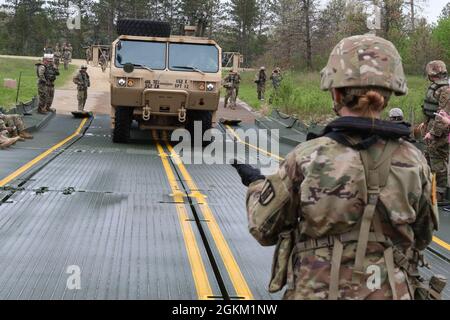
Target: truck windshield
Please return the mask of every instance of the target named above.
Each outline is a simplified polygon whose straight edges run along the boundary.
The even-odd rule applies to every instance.
[[[160,42],[150,42],[126,40],[122,40],[117,44],[116,51],[116,67],[122,67],[127,63],[131,63],[135,65],[140,65],[148,67],[152,69],[160,70],[164,70],[166,66],[166,43]]]
[[[206,73],[215,73],[219,71],[219,50],[213,45],[188,44],[170,43],[169,46],[169,70],[194,72],[199,70]]]

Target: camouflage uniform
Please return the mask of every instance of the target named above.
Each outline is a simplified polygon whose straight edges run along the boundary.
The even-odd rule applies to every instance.
[[[89,76],[86,71],[87,67],[82,65],[81,69],[73,79],[73,82],[77,85],[78,95],[77,93],[78,105],[78,111],[83,112],[84,110],[87,98],[87,91],[89,86],[90,88],[90,81]]]
[[[44,64],[37,64],[38,90],[39,96],[39,107],[38,109],[40,113],[54,112],[55,110],[51,108],[53,102],[54,96],[54,82],[59,74],[60,74],[58,70],[49,59],[44,57],[44,60],[48,61]]]
[[[280,87],[282,80],[282,76],[281,72],[279,68],[276,68],[272,73],[270,79],[272,82],[273,87],[275,91],[278,91]]]
[[[229,74],[224,80],[225,83],[224,86],[226,88],[226,92],[224,105],[225,109],[228,105],[228,102],[231,97],[231,108],[235,110],[236,101],[238,92],[238,88],[241,80],[241,78],[239,74],[234,72],[230,72]]]
[[[274,89],[271,95],[270,100],[269,102],[272,103],[274,99],[276,99],[277,94],[281,85],[282,80],[282,76],[280,68],[276,68],[272,73],[270,77],[271,82],[272,80],[273,89]]]
[[[60,62],[61,58],[61,54],[58,47],[57,48],[56,50],[55,48],[54,57],[54,65],[56,69],[59,69]]]
[[[450,112],[450,89],[447,71],[445,64],[441,61],[433,61],[428,64],[427,69],[428,76],[432,82],[426,94],[424,105],[424,112],[427,119],[425,123],[426,129],[426,133],[430,133],[433,139],[426,141],[427,146],[426,155],[431,167],[432,172],[436,173],[438,193],[440,194],[440,200],[442,200],[448,187],[448,175],[449,145],[448,138],[450,131],[447,125],[439,121],[436,121],[434,113],[442,110],[446,112]]]
[[[21,116],[17,114],[10,114],[6,115],[0,112],[0,131],[6,136],[15,137],[19,136],[20,138],[29,139],[34,138],[30,134],[26,132],[25,125]]]
[[[438,213],[433,193],[432,175],[421,152],[408,142],[400,138],[391,138],[388,134],[360,151],[353,144],[349,146],[328,135],[302,144],[289,154],[274,175],[253,182],[249,187],[246,200],[250,233],[264,246],[277,245],[275,253],[269,290],[274,293],[287,285],[284,299],[412,299],[417,277],[417,253],[427,247],[438,224]],[[341,41],[332,52],[327,66],[322,72],[322,89],[380,87],[400,95],[407,94],[406,81],[398,52],[390,42],[375,36],[366,35],[347,38]],[[363,133],[354,131],[344,132],[345,140],[357,143],[372,132],[373,119],[348,117],[351,128],[355,121],[365,121],[367,130]],[[370,286],[373,271],[379,276],[379,288]],[[397,124],[376,120],[383,125],[398,128]],[[407,129],[402,133],[407,136]]]
[[[66,48],[63,52],[63,57],[62,55],[64,65],[64,69],[67,70],[68,70],[69,63],[71,59],[71,55],[69,51]]]
[[[257,89],[258,99],[260,100],[264,100],[265,90],[267,77],[265,72],[265,68],[263,66],[258,73],[255,78],[255,82],[257,85]]]

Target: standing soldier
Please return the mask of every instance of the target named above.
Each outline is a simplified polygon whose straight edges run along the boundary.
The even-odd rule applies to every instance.
[[[108,64],[108,60],[106,56],[106,53],[102,51],[99,59],[99,63],[101,67],[103,73],[106,69]]]
[[[72,57],[73,49],[71,44],[69,42],[67,46],[67,50],[69,53],[69,63],[73,62],[72,61]]]
[[[429,79],[432,83],[428,89],[424,103],[423,110],[426,117],[426,122],[420,126],[425,132],[425,141],[427,146],[426,153],[432,172],[436,174],[438,197],[438,202],[443,202],[450,199],[447,194],[448,182],[448,173],[449,147],[448,136],[450,131],[447,125],[440,121],[435,120],[436,114],[440,111],[450,112],[450,89],[447,69],[445,63],[441,61],[432,61],[427,65],[426,70]]]
[[[87,98],[87,91],[90,86],[90,81],[89,76],[87,73],[87,66],[83,65],[80,70],[77,74],[73,79],[73,81],[77,86],[78,93],[77,97],[78,101],[78,111],[80,112],[84,112],[84,110]]]
[[[55,87],[55,82],[56,78],[60,75],[59,71],[55,66],[53,62],[53,57],[51,57],[50,61],[51,63],[46,66],[46,72],[45,76],[47,80],[47,90],[46,111],[49,112],[56,112],[56,111],[52,106],[54,97]]]
[[[46,108],[47,102],[48,93],[47,86],[47,69],[51,62],[51,58],[50,60],[51,55],[45,54],[42,60],[42,63],[40,62],[36,64],[38,83],[37,82],[39,100],[38,113],[43,114],[47,114]]]
[[[64,50],[63,53],[63,57],[64,69],[67,70],[68,70],[68,66],[70,61],[70,52],[68,50]]]
[[[243,164],[234,164],[248,188],[247,207],[250,233],[264,246],[276,246],[272,276],[269,288],[271,292],[278,292],[287,284],[284,299],[317,300],[388,300],[425,298],[434,293],[419,282],[418,266],[423,258],[422,252],[432,241],[433,232],[438,226],[438,213],[435,196],[433,176],[421,152],[406,140],[410,132],[407,126],[380,120],[382,111],[386,108],[391,95],[405,95],[408,89],[399,53],[390,41],[371,35],[344,38],[332,51],[327,65],[322,72],[321,89],[331,91],[335,113],[340,117],[328,125],[321,136],[300,145],[285,158],[276,174],[266,177],[258,170]],[[442,284],[445,280],[434,276],[431,284]]]
[[[55,47],[54,56],[54,64],[56,68],[57,69],[59,70],[60,61],[61,57],[61,54],[58,42]]]
[[[265,67],[261,67],[259,72],[258,73],[255,78],[255,83],[257,84],[257,88],[258,100],[264,101],[265,88],[266,84],[267,77],[265,71]]]
[[[272,82],[273,88],[273,92],[270,98],[270,101],[268,102],[272,103],[274,99],[277,95],[282,81],[282,78],[281,69],[278,67],[274,69],[270,77],[270,79]]]
[[[0,149],[4,149],[9,147],[13,145],[18,141],[22,139],[18,136],[13,138],[9,138],[8,136],[8,132],[6,131],[0,131]]]
[[[240,75],[232,70],[230,70],[228,75],[224,80],[224,86],[226,89],[226,93],[224,105],[224,108],[227,108],[229,99],[231,99],[231,109],[235,109],[238,89],[237,91],[237,89],[239,85],[241,80]]]
[[[91,52],[91,47],[87,47],[86,52],[86,64],[89,65],[89,61],[93,60],[92,59]]]

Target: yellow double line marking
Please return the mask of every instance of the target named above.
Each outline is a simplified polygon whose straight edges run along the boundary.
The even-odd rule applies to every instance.
[[[184,193],[180,191],[176,178],[169,163],[168,156],[161,145],[157,142],[157,148],[167,176],[170,187],[171,187],[173,200],[175,201],[179,220],[192,273],[198,296],[200,300],[204,300],[213,295],[205,267],[200,253],[194,233],[191,226],[184,202]]]
[[[245,144],[252,148],[261,152],[269,156],[278,160],[278,161],[282,161],[285,159],[277,155],[271,153],[266,150],[261,149],[242,140],[234,130],[228,125],[227,124],[227,128],[234,137],[235,137],[238,142]],[[450,251],[450,244],[449,244],[435,236],[433,238],[433,242],[434,242],[445,249]]]
[[[237,295],[243,299],[252,300],[253,296],[244,277],[222,232],[206,200],[206,198],[199,190],[183,163],[179,156],[167,142],[166,145],[170,152],[173,159],[189,188],[191,192],[189,196],[197,200],[198,205],[204,217],[207,221],[207,225],[229,276]]]
[[[50,155],[50,154],[64,145],[71,140],[78,136],[86,123],[88,119],[84,118],[77,129],[74,133],[58,143],[47,150],[18,169],[6,177],[0,180],[0,187],[3,187],[10,182],[18,177]]]
[[[262,149],[247,142],[243,140],[242,139],[229,125],[226,125],[227,128],[236,139],[237,141],[250,147],[251,148],[261,152],[262,153],[268,156],[277,159],[278,161],[282,161],[285,159],[281,157],[266,150]]]

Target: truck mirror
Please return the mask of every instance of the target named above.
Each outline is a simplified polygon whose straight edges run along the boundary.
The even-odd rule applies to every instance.
[[[126,73],[132,73],[134,70],[134,65],[130,63],[126,63],[123,68]]]

